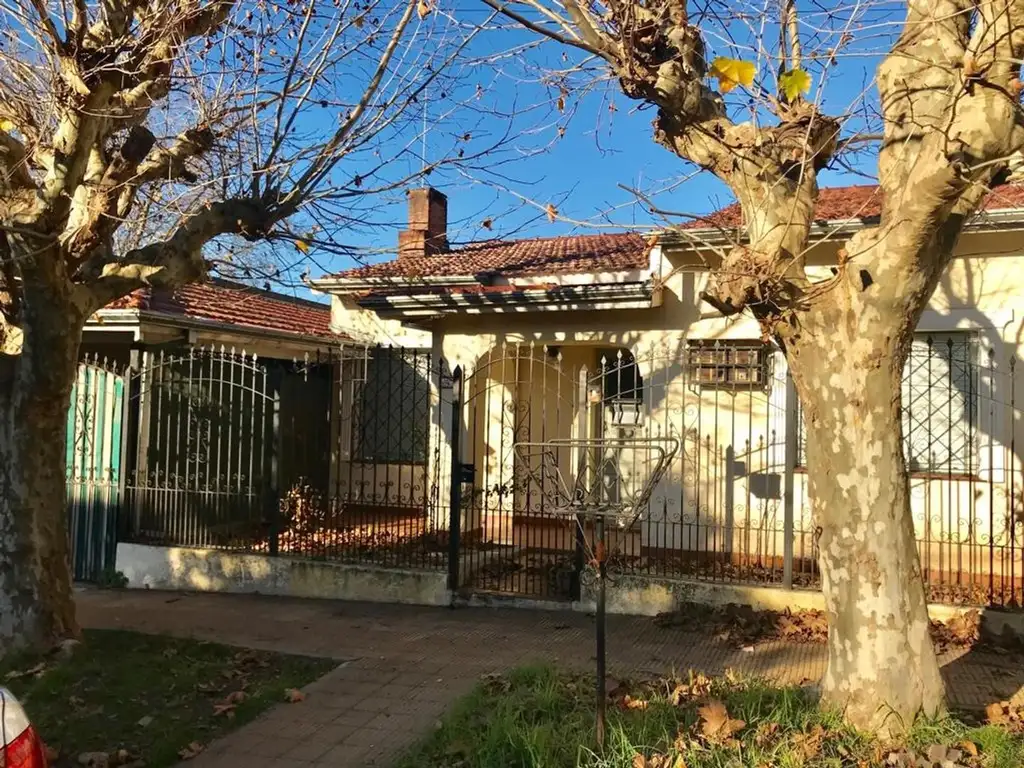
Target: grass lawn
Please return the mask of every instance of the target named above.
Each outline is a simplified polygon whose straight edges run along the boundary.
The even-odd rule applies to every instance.
[[[835,714],[817,711],[807,692],[797,688],[779,689],[755,682],[732,679],[708,680],[702,677],[619,685],[609,704],[609,727],[604,751],[597,752],[594,740],[593,685],[590,677],[562,675],[546,667],[518,669],[506,676],[487,678],[472,695],[461,701],[430,737],[401,761],[400,768],[553,768],[582,766],[597,768],[863,768],[878,766],[905,768],[1018,768],[1024,764],[1024,736],[997,725],[970,726],[952,718],[917,724],[904,744],[883,744],[848,729]]]
[[[87,765],[86,754],[107,752],[109,765],[143,764],[149,768],[169,766],[212,739],[251,720],[270,707],[287,699],[288,691],[302,687],[336,666],[335,661],[246,650],[212,643],[119,631],[86,631],[81,645],[65,658],[54,656],[42,661],[25,657],[0,660],[0,681],[20,698],[47,745],[60,751],[55,766]],[[102,764],[104,759],[97,755],[92,762]]]

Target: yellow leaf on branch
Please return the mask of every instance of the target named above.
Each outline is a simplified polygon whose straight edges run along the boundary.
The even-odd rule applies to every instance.
[[[310,247],[308,243],[304,240],[299,239],[295,241],[295,246],[301,253],[306,254],[309,252]]]
[[[753,83],[756,70],[754,63],[726,57],[716,57],[712,63],[711,74],[719,80],[719,88],[723,94],[728,93],[739,85],[750,87]]]
[[[779,77],[779,82],[780,90],[788,102],[795,101],[801,94],[805,94],[810,91],[811,83],[811,76],[805,71],[799,68],[782,73]]]

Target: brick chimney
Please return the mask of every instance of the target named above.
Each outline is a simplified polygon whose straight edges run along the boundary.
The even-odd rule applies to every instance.
[[[447,232],[447,196],[433,188],[420,188],[407,191],[408,205],[408,229],[399,232],[398,240],[399,256],[419,256],[443,253],[448,250]]]

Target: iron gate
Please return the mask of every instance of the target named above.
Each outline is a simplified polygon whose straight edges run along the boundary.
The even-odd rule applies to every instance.
[[[581,368],[565,358],[561,350],[530,345],[503,345],[480,359],[472,370],[456,370],[453,434],[458,433],[452,473],[457,491],[452,504],[460,510],[451,523],[459,538],[456,586],[472,590],[527,595],[538,598],[568,600],[578,593],[578,549],[574,530],[547,508],[548,496],[531,487],[513,452],[516,442],[538,441],[579,432]]]
[[[793,487],[796,451],[786,452],[787,441],[795,441],[796,414],[784,404],[792,389],[784,370],[757,345],[694,344],[680,350],[658,350],[636,355],[622,348],[503,345],[486,355],[458,381],[456,405],[461,433],[453,469],[461,513],[451,527],[462,526],[457,586],[466,589],[560,600],[577,599],[584,560],[582,542],[593,533],[545,508],[550,496],[532,487],[514,452],[515,443],[537,443],[556,438],[676,438],[682,446],[657,484],[640,520],[628,529],[610,532],[607,539],[611,574],[808,584],[814,579],[813,534],[806,508],[800,509]],[[635,450],[617,449],[614,483],[644,483],[647,461]],[[560,472],[571,477],[580,461],[567,449],[558,453]]]

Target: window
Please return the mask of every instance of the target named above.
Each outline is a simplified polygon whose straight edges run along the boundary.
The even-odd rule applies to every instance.
[[[633,401],[640,402],[643,398],[643,382],[633,355],[625,351],[614,350],[606,353],[602,356],[601,370],[603,398],[606,403],[621,401]]]
[[[973,474],[979,470],[979,452],[977,448],[978,410],[978,343],[974,334],[963,332],[940,334],[916,334],[904,369],[902,383],[902,422],[905,456],[909,471],[918,473]],[[802,411],[798,409],[799,427],[798,466],[804,466],[806,440]]]
[[[976,445],[978,388],[977,341],[973,334],[963,333],[920,335],[915,337],[903,374],[902,395],[902,419],[906,460],[910,471],[973,474],[978,469],[978,453]]]
[[[380,348],[373,350],[366,363],[366,377],[360,388],[354,410],[356,420],[353,433],[355,445],[354,455],[361,461],[379,463],[401,463],[414,464],[425,463],[427,458],[430,415],[429,353],[417,350]]]
[[[690,341],[687,346],[688,364],[691,381],[704,388],[716,388],[734,390],[749,390],[764,387],[768,379],[768,365],[774,349],[770,344],[757,340],[729,341]]]

